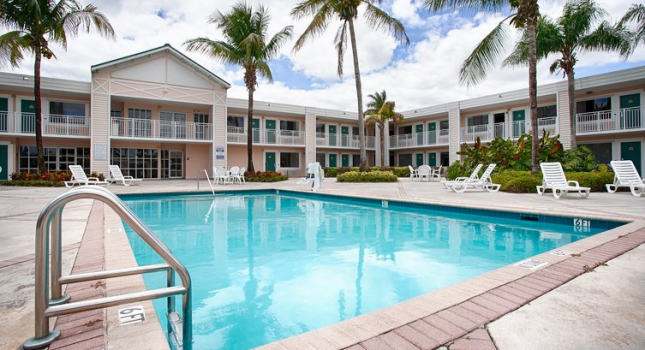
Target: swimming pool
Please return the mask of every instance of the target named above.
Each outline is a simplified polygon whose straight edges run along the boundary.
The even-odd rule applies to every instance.
[[[566,218],[444,207],[421,204],[280,192],[263,192],[213,196],[190,195],[123,197],[125,201],[187,267],[193,280],[193,325],[194,349],[248,349],[331,324],[435,290],[620,225],[616,223],[580,218]],[[128,229],[128,236],[139,264],[143,265],[162,262],[133,232]],[[165,285],[165,274],[145,276],[148,289]],[[154,303],[159,317],[164,320],[165,301],[159,300]]]

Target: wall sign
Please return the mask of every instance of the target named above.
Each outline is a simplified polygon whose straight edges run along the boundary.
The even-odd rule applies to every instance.
[[[215,149],[215,159],[218,160],[225,160],[225,148],[220,146],[216,146]]]
[[[95,143],[94,146],[94,160],[107,160],[107,144],[103,143]]]

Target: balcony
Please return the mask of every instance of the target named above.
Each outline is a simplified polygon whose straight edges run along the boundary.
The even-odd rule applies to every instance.
[[[449,130],[446,129],[442,130],[438,130],[421,133],[402,134],[390,136],[389,140],[391,149],[417,147],[424,146],[445,145],[449,145]]]
[[[507,133],[506,130],[506,123],[498,123],[490,125],[489,124],[463,127],[461,129],[461,135],[460,142],[464,142],[469,143],[475,142],[479,138],[483,142],[487,142],[492,141],[495,137],[499,137],[506,138]]]
[[[359,136],[357,135],[338,134],[332,133],[316,133],[316,146],[319,147],[347,148],[354,149],[359,149]],[[375,149],[375,136],[365,136],[366,149]]]
[[[550,137],[554,137],[557,132],[557,117],[538,118],[538,133],[540,138],[545,131],[549,133]],[[523,133],[530,132],[531,128],[530,121],[515,121],[510,125],[512,125],[511,136],[514,139],[518,139]]]
[[[84,137],[90,137],[90,118],[83,116],[74,116],[56,115],[52,114],[50,115],[43,115],[42,120],[42,136],[49,136]],[[26,134],[35,135],[36,125],[36,121],[35,114],[31,113],[10,113],[0,112],[0,133],[15,134]]]
[[[128,118],[111,118],[110,131],[110,136],[117,137],[133,138],[154,139],[188,140],[201,141],[208,141],[212,140],[212,124],[208,123],[200,123],[178,122]]]
[[[496,137],[500,137],[505,139],[510,136],[513,139],[517,139],[523,134],[531,131],[530,121],[515,121],[509,124],[505,123],[498,123],[491,125],[483,125],[464,127],[461,128],[461,142],[475,142],[478,136],[482,142],[490,142]],[[538,119],[538,133],[540,138],[544,131],[547,131],[552,138],[557,132],[557,117],[548,117]],[[510,125],[510,130],[507,129],[507,125]]]
[[[608,111],[602,111],[576,114],[576,134],[601,133],[607,133],[625,130],[641,130],[645,127],[645,123],[642,111],[640,107],[620,109],[618,112]]]
[[[254,129],[253,130],[253,143],[256,144],[275,145],[298,146],[305,146],[305,136],[304,132],[291,130]],[[247,144],[247,134],[244,127],[227,127],[227,142],[237,144]]]

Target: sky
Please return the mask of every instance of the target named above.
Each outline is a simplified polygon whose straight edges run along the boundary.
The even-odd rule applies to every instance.
[[[381,7],[404,24],[410,43],[407,47],[397,43],[389,33],[375,30],[367,26],[360,13],[356,29],[364,102],[369,101],[366,95],[385,90],[389,100],[395,101],[398,111],[433,106],[485,95],[526,88],[528,84],[528,71],[527,67],[503,68],[498,63],[480,84],[470,87],[460,85],[458,79],[459,67],[476,46],[508,13],[474,12],[470,10],[431,12],[422,6],[422,0],[383,0]],[[185,51],[185,40],[204,36],[214,40],[224,40],[223,35],[207,19],[217,11],[226,13],[239,0],[129,0],[93,0],[92,4],[106,15],[116,32],[117,40],[108,40],[91,31],[68,39],[67,50],[52,44],[57,59],[43,60],[41,72],[46,77],[90,81],[90,66],[168,44],[231,84],[228,97],[246,99],[242,67],[226,65],[207,55]],[[344,77],[337,77],[337,55],[332,41],[341,22],[332,21],[325,32],[294,53],[292,49],[296,39],[301,35],[311,19],[294,20],[289,14],[298,0],[246,0],[253,7],[263,5],[272,16],[267,36],[272,36],[287,25],[294,25],[294,38],[286,42],[278,56],[269,62],[273,75],[273,83],[261,79],[255,94],[255,100],[352,111],[358,110],[351,52],[349,47],[344,58]],[[576,70],[576,78],[645,65],[645,45],[641,45],[626,61],[616,53],[592,52],[579,55]],[[616,22],[635,0],[595,0],[607,12],[606,19]],[[562,74],[550,74],[548,69],[555,55],[538,63],[538,85],[565,80]],[[564,4],[562,0],[539,0],[541,13],[557,19]],[[33,75],[33,57],[27,57],[16,70],[4,66],[2,71]],[[518,35],[511,30],[507,47],[509,53]],[[84,6],[91,2],[80,1]]]

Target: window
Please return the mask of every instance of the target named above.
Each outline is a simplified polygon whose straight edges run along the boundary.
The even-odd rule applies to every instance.
[[[244,128],[244,117],[236,116],[228,116],[227,119],[227,126],[229,127],[233,127]]]
[[[321,167],[326,167],[326,156],[325,154],[317,153],[316,156],[316,162],[320,163]]]
[[[538,119],[553,117],[557,117],[557,106],[555,105],[550,105],[546,106],[538,107]]]
[[[443,120],[439,122],[439,123],[440,130],[449,130],[449,121],[447,120]]]
[[[151,110],[147,109],[129,108],[128,111],[128,116],[129,118],[138,119],[145,119],[150,120],[151,118]]]
[[[204,113],[194,113],[194,122],[197,123],[209,123],[209,115]]]
[[[398,161],[398,166],[404,166],[413,165],[412,158],[413,160],[413,158],[412,154],[399,154]]]
[[[81,125],[85,124],[85,105],[81,103],[60,102],[56,102],[50,101],[49,122],[51,123],[68,124]]]
[[[162,111],[159,116],[160,134],[162,138],[181,139],[186,138],[186,113],[170,112],[166,112]]]
[[[110,117],[113,118],[122,118],[122,111],[120,110],[111,110],[110,113]]]
[[[585,146],[591,149],[598,163],[607,164],[611,163],[612,157],[612,143],[600,143],[598,144],[585,144]]]
[[[136,178],[158,178],[158,149],[145,149],[123,148],[111,148],[111,164],[119,166],[124,175]]]
[[[152,131],[151,114],[151,110],[146,109],[128,108],[128,118],[135,119],[131,124],[132,129],[129,134],[133,135],[137,137],[150,137]]]
[[[283,168],[299,168],[299,153],[281,152],[280,155],[280,167]]]
[[[52,172],[57,170],[68,171],[68,166],[77,164],[82,166],[87,173],[90,169],[90,163],[89,148],[47,147],[42,149],[47,171]],[[36,146],[21,146],[19,156],[19,172],[30,172],[34,173],[38,172],[37,155],[37,150]]]
[[[319,134],[324,134],[325,132],[325,124],[316,123],[316,133]]]
[[[289,121],[281,120],[280,123],[280,130],[285,130],[298,131],[299,129],[299,122],[295,121]]]
[[[90,148],[82,148],[78,147],[80,148],[76,148],[76,163],[77,165],[81,165],[86,172],[89,172],[91,168],[90,159],[91,159],[90,154]]]
[[[352,156],[352,162],[353,166],[360,166],[360,156],[359,154],[355,154],[353,155]]]
[[[488,123],[488,115],[476,115],[478,116],[473,116],[468,118],[467,121],[467,126],[472,126],[487,125]]]
[[[582,101],[578,101],[576,104],[576,113],[587,113],[592,112],[607,111],[611,110],[611,100],[608,96],[604,98],[599,98],[590,100]]]
[[[399,134],[411,134],[412,132],[412,125],[407,125],[409,126],[400,126],[398,130]]]
[[[352,135],[354,135],[358,136],[359,134],[359,127],[352,127]]]
[[[210,133],[209,116],[208,114],[200,113],[194,113],[194,121],[196,124],[194,128],[195,130],[195,140],[205,140],[210,139]]]

